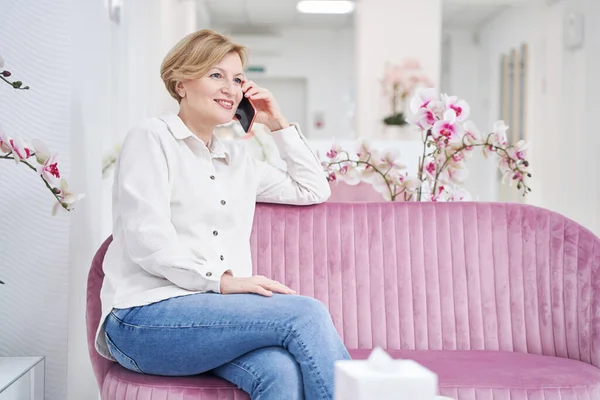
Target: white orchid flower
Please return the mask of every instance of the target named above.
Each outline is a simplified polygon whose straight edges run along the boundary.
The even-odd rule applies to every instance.
[[[419,109],[428,107],[430,103],[438,99],[438,91],[434,88],[428,88],[424,89],[419,89],[411,100],[410,107],[413,114],[417,114]]]
[[[47,146],[41,140],[37,139],[33,139],[31,143],[34,152],[36,157],[37,162],[40,164],[44,164],[51,155],[51,153]]]
[[[12,147],[10,144],[10,139],[2,129],[0,126],[0,152],[4,153],[8,153],[12,151]]]
[[[495,123],[493,129],[493,133],[495,136],[496,141],[497,139],[497,144],[501,146],[506,146],[508,142],[507,137],[507,133],[506,133],[509,128],[504,121],[500,120]]]
[[[85,196],[84,194],[80,194],[74,193],[69,191],[68,185],[65,179],[60,179],[60,192],[58,195],[60,202],[55,203],[52,210],[52,215],[56,215],[61,209],[70,211],[73,210],[75,204]]]

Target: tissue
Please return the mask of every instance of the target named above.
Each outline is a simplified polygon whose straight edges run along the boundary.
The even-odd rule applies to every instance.
[[[335,366],[335,400],[435,400],[438,392],[438,380],[436,374],[412,360],[394,360],[382,348],[375,348],[370,355],[367,360],[352,360],[336,361]]]

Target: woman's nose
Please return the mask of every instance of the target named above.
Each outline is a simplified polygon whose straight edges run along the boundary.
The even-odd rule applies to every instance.
[[[222,88],[222,91],[227,94],[233,95],[235,92],[234,83],[232,82],[228,82],[227,84],[226,82]]]

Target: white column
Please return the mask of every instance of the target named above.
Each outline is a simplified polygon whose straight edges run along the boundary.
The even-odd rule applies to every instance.
[[[177,103],[169,96],[160,78],[160,66],[166,54],[175,43],[188,34],[196,30],[196,6],[194,1],[184,0],[129,0],[124,3],[124,11],[123,20],[119,37],[122,49],[120,63],[124,77],[123,91],[119,109],[126,116],[123,120],[124,129],[128,129],[133,125],[150,117],[158,115],[169,109],[176,109]]]
[[[111,34],[111,113],[112,117],[109,143],[104,149],[103,154],[114,152],[115,146],[121,144],[128,131],[134,126],[154,116],[158,116],[168,110],[177,110],[178,104],[168,93],[160,77],[160,66],[168,51],[184,36],[197,30],[196,21],[197,16],[207,20],[205,8],[195,9],[203,3],[190,0],[128,0],[124,2],[121,24],[113,26]],[[112,226],[111,212],[112,188],[112,177],[103,180],[103,207],[102,232],[105,237],[111,232]]]
[[[579,197],[584,199],[584,209],[587,214],[586,219],[590,222],[586,224],[596,235],[600,235],[600,211],[598,205],[600,198],[600,161],[596,151],[600,145],[600,137],[594,134],[597,124],[597,114],[600,109],[600,99],[598,95],[600,88],[600,77],[598,73],[600,69],[600,55],[596,50],[600,44],[600,2],[593,0],[584,0],[585,30],[588,42],[585,43],[586,59],[587,89],[585,101],[585,113],[586,117],[585,126],[581,139],[583,156],[583,162],[579,162],[580,169],[579,174],[581,184],[577,191]]]
[[[71,188],[86,195],[70,216],[69,237],[69,263],[67,288],[68,302],[66,310],[55,310],[56,314],[68,314],[68,323],[61,338],[67,346],[65,380],[55,381],[50,374],[46,374],[47,392],[55,386],[63,387],[67,396],[45,397],[49,399],[64,399],[68,400],[93,399],[99,393],[88,353],[85,318],[87,277],[92,258],[103,239],[101,232],[102,216],[99,211],[102,205],[101,174],[102,153],[97,150],[103,148],[110,137],[112,115],[111,110],[111,97],[110,42],[111,22],[102,2],[84,2],[77,0],[70,0],[70,50],[72,65],[70,73],[70,159],[73,166],[68,177]],[[54,360],[47,358],[50,368]]]
[[[364,137],[374,136],[381,132],[387,104],[381,93],[381,81],[386,63],[398,63],[407,58],[414,58],[419,60],[425,71],[433,82],[437,85],[440,79],[441,59],[441,22],[442,9],[441,0],[364,0],[357,3],[355,14],[356,76],[356,114],[357,136]]]

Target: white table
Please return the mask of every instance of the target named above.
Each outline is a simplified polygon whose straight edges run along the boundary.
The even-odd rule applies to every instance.
[[[45,357],[0,357],[0,400],[44,400],[45,362]]]

